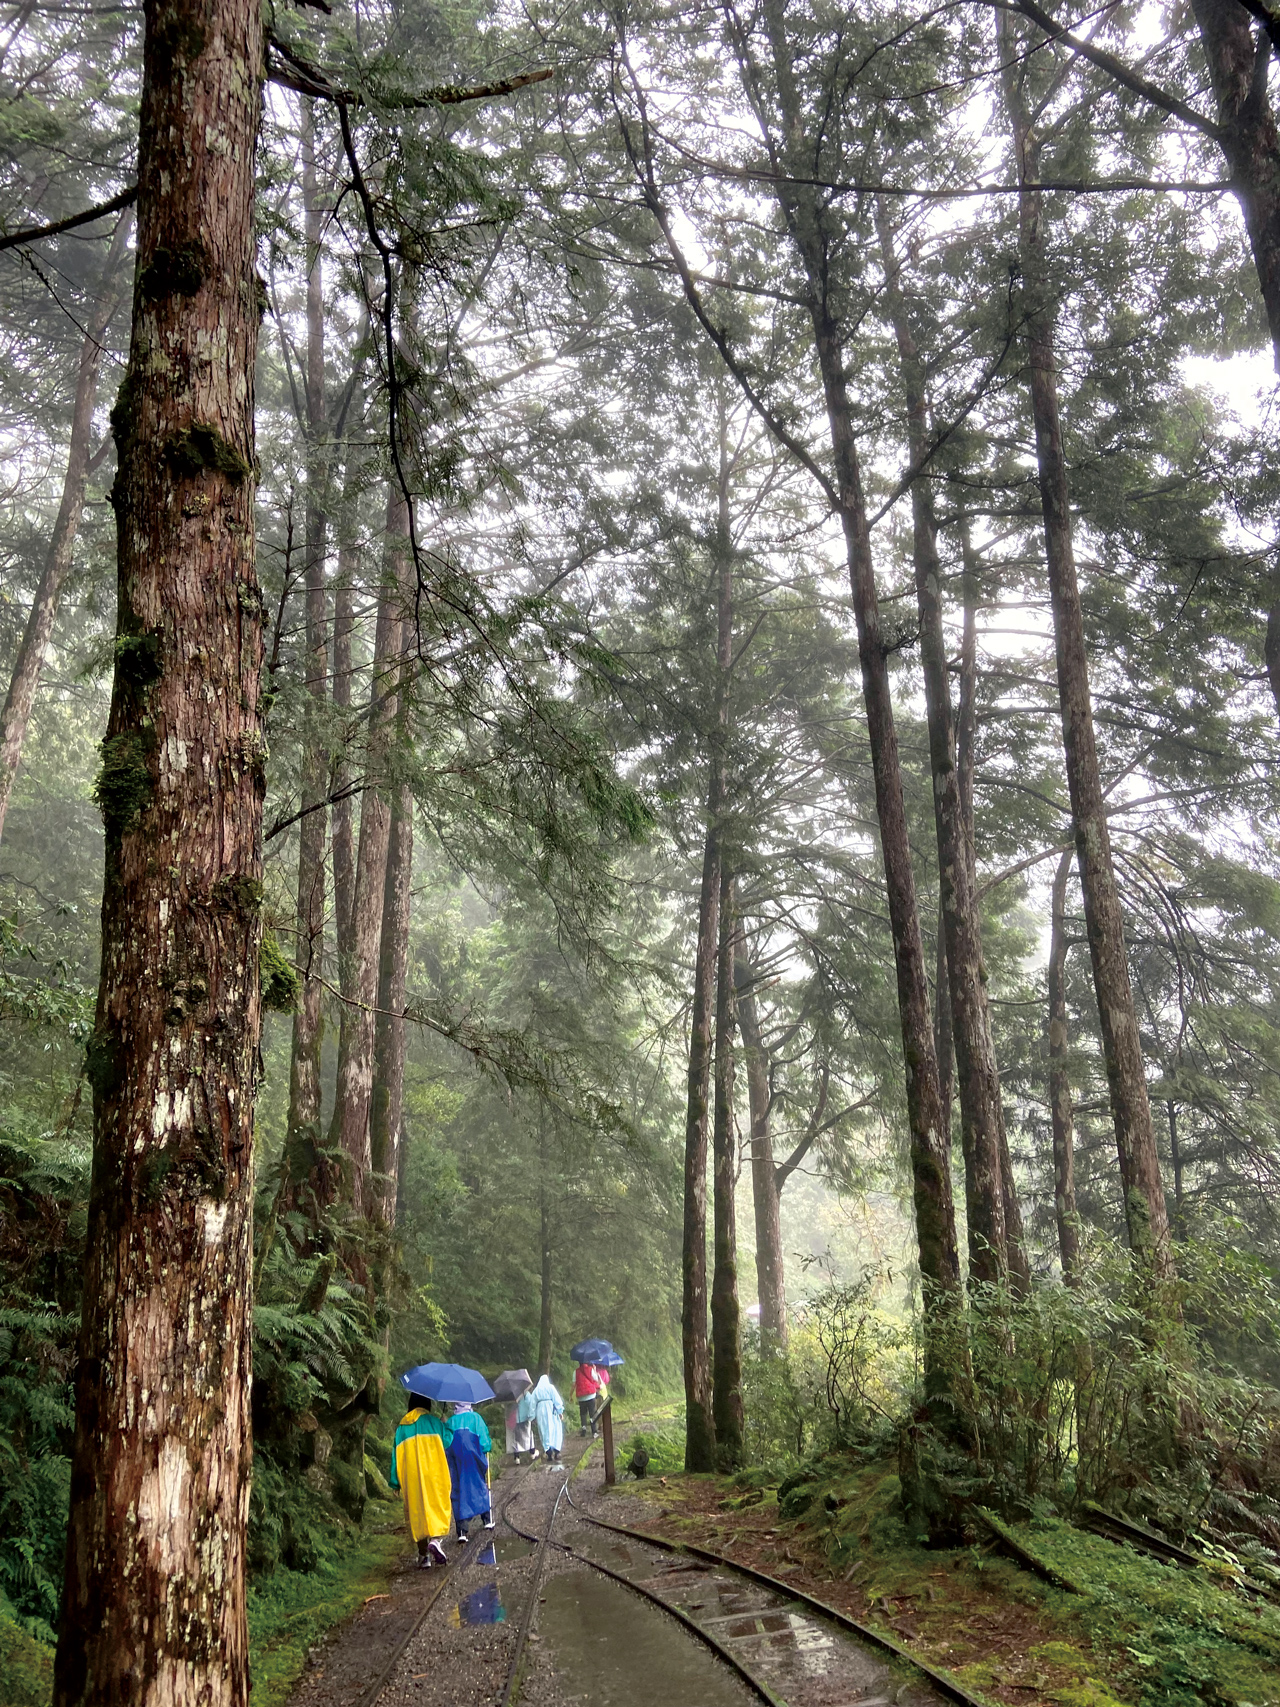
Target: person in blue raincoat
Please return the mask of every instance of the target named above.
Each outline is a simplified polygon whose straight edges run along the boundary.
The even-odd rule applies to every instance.
[[[475,1516],[482,1516],[486,1530],[494,1530],[488,1475],[488,1455],[492,1445],[490,1433],[483,1419],[468,1404],[460,1403],[454,1406],[451,1420],[452,1438],[446,1454],[450,1471],[452,1504],[457,1540],[464,1545],[468,1539],[468,1525]]]
[[[560,1461],[564,1435],[563,1420],[564,1404],[561,1396],[550,1380],[549,1375],[543,1374],[530,1395],[535,1407],[534,1413],[538,1434],[547,1457],[552,1463]]]

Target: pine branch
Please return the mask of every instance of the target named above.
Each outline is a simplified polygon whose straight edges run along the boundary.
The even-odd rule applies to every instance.
[[[40,226],[31,226],[0,235],[0,250],[6,250],[60,234],[127,208],[136,202],[138,194],[137,184],[127,188],[105,202],[63,219]]]

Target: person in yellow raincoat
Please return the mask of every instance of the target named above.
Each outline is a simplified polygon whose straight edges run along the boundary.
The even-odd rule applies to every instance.
[[[448,1562],[441,1542],[452,1524],[451,1479],[446,1452],[452,1441],[453,1430],[450,1420],[433,1413],[431,1400],[410,1394],[412,1407],[396,1427],[389,1484],[402,1492],[408,1524],[417,1546],[420,1568]]]

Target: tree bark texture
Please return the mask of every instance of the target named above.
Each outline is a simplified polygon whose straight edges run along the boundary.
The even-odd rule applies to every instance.
[[[1072,856],[1070,851],[1063,853],[1056,870],[1051,897],[1051,930],[1047,982],[1047,1048],[1054,1176],[1054,1207],[1063,1277],[1067,1284],[1072,1284],[1079,1270],[1079,1227],[1074,1184],[1074,1135],[1072,1094],[1067,1070],[1068,1018],[1065,981],[1067,945],[1065,907]]]
[[[326,578],[325,574],[327,466],[321,213],[317,190],[311,101],[301,100],[304,227],[307,262],[306,320],[307,336],[305,388],[307,463],[304,558],[306,671],[304,682],[307,706],[303,719],[297,901],[297,938],[295,963],[302,984],[293,1020],[285,1163],[289,1170],[291,1197],[306,1183],[319,1202],[332,1202],[339,1184],[322,1156],[321,1133],[323,1010],[326,901],[326,801],[329,783],[328,743],[325,735],[329,694]]]
[[[735,1200],[737,1164],[734,1113],[734,953],[737,934],[733,875],[725,868],[721,878],[717,969],[713,1163],[714,1262],[711,1301],[713,1372],[713,1411],[717,1469],[724,1475],[742,1468],[744,1444],[740,1310],[737,1277],[736,1211]]]
[[[342,1004],[336,1090],[330,1144],[342,1150],[351,1174],[351,1199],[358,1216],[373,1212],[374,1204],[368,1186],[371,1167],[371,1121],[380,947],[391,823],[391,794],[386,773],[392,749],[403,633],[403,601],[408,572],[409,511],[403,495],[395,485],[388,487],[386,570],[377,612],[366,759],[366,779],[362,796],[351,927],[350,992]]]
[[[912,484],[913,554],[940,880],[940,904],[960,1107],[968,1225],[970,1279],[1002,1288],[1009,1281],[1001,1155],[1004,1126],[1000,1083],[990,1022],[973,865],[969,859],[956,751],[942,609],[942,568],[937,545],[937,525],[931,483],[923,476]],[[876,210],[885,273],[886,301],[898,348],[912,460],[921,460],[928,452],[930,435],[923,363],[910,325],[887,210],[881,201]]]
[[[0,721],[0,839],[21,758],[21,753],[58,612],[62,589],[70,570],[90,471],[92,429],[103,341],[120,299],[119,280],[132,226],[132,212],[124,212],[117,224],[81,349],[62,495],[41,574],[19,647]]]
[[[1059,415],[1054,344],[1055,317],[1045,278],[1042,249],[1042,197],[1037,189],[1039,145],[1028,118],[1019,78],[1015,31],[1008,13],[998,16],[1006,68],[1004,83],[1021,187],[1019,202],[1020,247],[1024,281],[1024,322],[1055,643],[1066,774],[1124,1199],[1127,1232],[1134,1255],[1160,1279],[1173,1273],[1169,1227],[1126,952],[1123,913],[1114,872],[1092,713],[1083,614],[1075,562],[1068,476]]]
[[[776,1177],[770,1129],[771,1095],[767,1057],[763,1045],[755,993],[755,973],[744,941],[739,934],[734,967],[737,1011],[747,1080],[751,1125],[750,1147],[756,1248],[756,1265],[762,1348],[778,1351],[786,1349],[787,1324],[783,1251],[780,1223],[780,1194]]]
[[[250,1468],[252,1120],[260,1027],[261,833],[266,764],[258,705],[263,605],[255,573],[253,383],[261,288],[254,267],[254,169],[263,57],[261,10],[247,0],[146,0],[140,121],[137,267],[129,364],[113,419],[120,464],[112,496],[118,528],[118,632],[112,701],[96,793],[106,827],[101,976],[87,1071],[94,1090],[94,1138],[65,1581],[53,1691],[57,1707],[239,1707],[249,1696],[244,1566]]]

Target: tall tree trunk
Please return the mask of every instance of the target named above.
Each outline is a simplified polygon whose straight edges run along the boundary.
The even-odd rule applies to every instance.
[[[307,339],[305,390],[307,453],[304,580],[307,708],[301,734],[303,745],[299,837],[296,965],[302,983],[293,1021],[289,1103],[284,1164],[289,1171],[291,1198],[306,1181],[319,1202],[332,1201],[336,1187],[320,1157],[326,877],[325,865],[328,746],[325,730],[329,697],[325,560],[327,468],[321,215],[317,190],[312,104],[305,96],[301,101],[304,228],[307,269],[306,313]]]
[[[981,922],[981,901],[977,875],[974,794],[978,724],[977,709],[977,632],[978,562],[967,514],[962,512],[961,525],[963,609],[959,699],[956,734],[957,766],[965,850],[979,926]],[[1002,1119],[999,1135],[1000,1163],[1010,1284],[1016,1296],[1026,1298],[1031,1291],[1031,1270],[1006,1127]]]
[[[1037,188],[1039,147],[1023,100],[1016,32],[1009,13],[997,15],[1004,63],[1004,91],[1013,133],[1020,183],[1019,226],[1024,288],[1024,321],[1055,641],[1066,773],[1121,1177],[1129,1242],[1138,1260],[1160,1279],[1173,1275],[1169,1228],[1124,939],[1123,912],[1115,879],[1093,723],[1083,616],[1074,555],[1068,477],[1059,416],[1054,347],[1055,318],[1042,253],[1042,197]]]
[[[391,820],[387,769],[397,708],[397,687],[402,646],[404,592],[408,574],[409,511],[407,503],[396,485],[388,486],[385,570],[376,623],[366,758],[366,780],[362,795],[352,919],[350,993],[342,1007],[335,1102],[330,1145],[343,1151],[352,1176],[352,1202],[357,1214],[368,1214],[375,1208],[367,1184],[372,1164],[370,1119],[372,1100],[379,964]]]
[[[539,1131],[540,1147],[539,1200],[540,1228],[540,1299],[538,1369],[541,1374],[550,1374],[552,1354],[552,1296],[553,1274],[549,1215],[546,1194],[547,1149],[543,1117],[540,1113]]]
[[[717,396],[719,419],[719,456],[716,558],[717,576],[717,653],[716,716],[710,739],[707,826],[700,893],[687,1088],[684,1184],[682,1341],[686,1402],[686,1471],[704,1474],[715,1469],[715,1432],[712,1385],[707,1346],[706,1173],[714,1016],[720,934],[719,903],[724,868],[721,819],[725,803],[725,749],[728,673],[732,655],[733,565],[730,526],[726,407],[722,393]]]
[[[762,1348],[768,1351],[783,1351],[788,1343],[783,1251],[780,1224],[780,1194],[776,1178],[770,1127],[771,1095],[767,1060],[762,1041],[754,987],[755,972],[740,933],[735,954],[736,1001],[747,1079],[751,1124],[750,1147],[756,1244],[756,1262]]]
[[[903,1046],[917,1244],[924,1295],[924,1377],[927,1396],[940,1423],[955,1425],[955,1394],[968,1375],[959,1312],[962,1290],[949,1167],[949,1145],[944,1131],[927,982],[888,671],[888,655],[881,626],[870,536],[845,371],[841,330],[829,293],[828,244],[822,207],[815,192],[802,182],[811,175],[781,0],[765,0],[764,11],[786,131],[784,158],[793,182],[779,185],[776,191],[808,283],[810,312],[829,425],[856,627],[895,960]]]
[[[713,759],[701,882],[690,1032],[684,1161],[682,1343],[686,1412],[686,1471],[706,1474],[714,1469],[714,1430],[707,1334],[706,1179],[715,975],[721,861],[717,821],[722,805],[718,766]]]
[[[355,846],[353,800],[345,791],[353,780],[340,727],[351,707],[353,668],[352,645],[355,626],[353,596],[359,565],[358,502],[364,467],[363,453],[358,443],[364,414],[364,378],[368,324],[366,317],[358,331],[345,421],[346,451],[342,493],[338,516],[338,569],[334,590],[333,673],[332,698],[339,728],[339,742],[331,768],[331,834],[335,927],[340,992],[348,1000],[353,946],[352,931],[355,885]]]
[[[1063,1276],[1067,1284],[1073,1284],[1079,1269],[1079,1227],[1074,1184],[1074,1138],[1072,1094],[1067,1070],[1068,1022],[1065,975],[1067,946],[1065,907],[1072,855],[1070,851],[1063,853],[1056,870],[1051,897],[1051,929],[1047,985],[1047,1043],[1054,1179],[1054,1206]]]
[[[140,121],[137,271],[129,363],[117,408],[118,635],[112,701],[97,790],[105,827],[101,976],[87,1071],[94,1089],[94,1137],[65,1580],[54,1681],[56,1706],[239,1707],[250,1697],[244,1569],[251,1458],[252,1125],[260,1023],[261,841],[266,760],[259,713],[263,604],[255,573],[253,382],[259,315],[254,246],[254,166],[263,60],[262,14],[250,0],[146,0]]]
[[[734,880],[727,868],[722,873],[719,909],[719,946],[717,968],[713,1170],[714,1261],[711,1306],[713,1365],[713,1409],[717,1469],[726,1475],[742,1468],[744,1440],[740,1314],[737,1278],[736,1211],[735,1199],[737,1164],[734,1115],[734,954],[737,929],[734,908]]]
[[[913,552],[940,878],[940,905],[960,1106],[969,1236],[969,1272],[973,1281],[1003,1287],[1009,1278],[1000,1144],[1004,1127],[1000,1084],[990,1023],[973,868],[968,853],[956,753],[942,609],[942,568],[937,546],[937,527],[931,482],[923,476],[912,484]],[[885,270],[886,301],[898,348],[908,424],[909,451],[913,461],[922,461],[930,448],[924,368],[909,321],[887,210],[882,200],[877,203],[877,223]]]
[[[403,1108],[406,1037],[405,1018],[414,837],[413,798],[407,783],[397,786],[392,803],[381,931],[373,1099],[371,1115],[371,1161],[374,1180],[373,1211],[386,1227],[395,1223]],[[402,712],[408,684],[402,673],[400,692]]]
[[[934,1031],[939,1078],[939,1094],[944,1134],[950,1144],[952,1103],[954,1086],[954,1031],[950,997],[945,930],[942,920],[941,884],[940,882],[939,919],[935,942]]]
[[[80,354],[62,496],[40,578],[19,647],[0,721],[0,833],[1,837],[44,662],[56,620],[63,585],[70,570],[90,471],[92,428],[103,342],[111,319],[121,299],[119,282],[133,216],[128,210],[120,216],[106,260]]]

